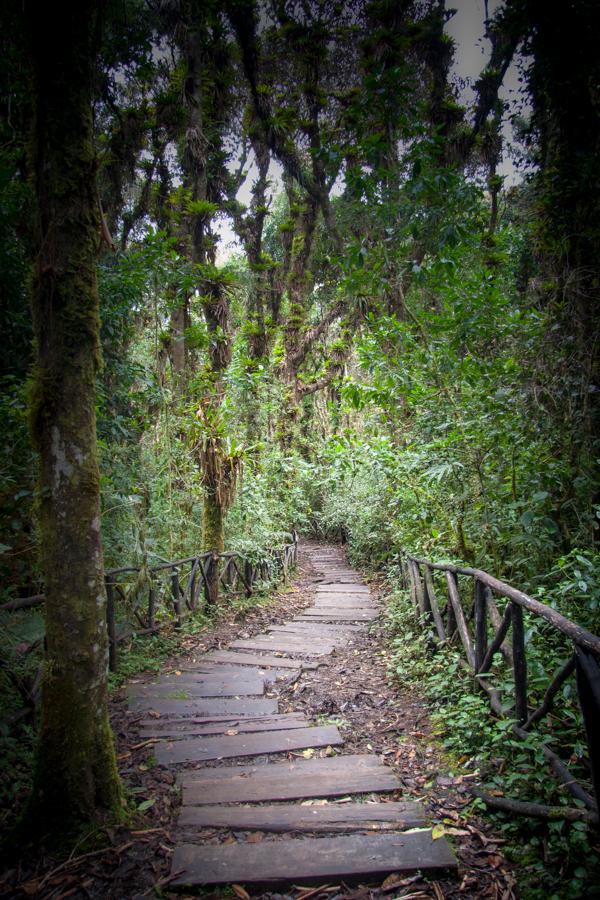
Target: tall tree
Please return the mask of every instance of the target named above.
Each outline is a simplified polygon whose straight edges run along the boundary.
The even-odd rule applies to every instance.
[[[34,80],[35,114],[32,154],[37,212],[37,249],[32,299],[37,358],[31,411],[32,435],[40,457],[39,496],[41,546],[46,598],[46,657],[34,785],[26,817],[29,828],[44,834],[70,832],[81,824],[120,810],[121,795],[107,705],[107,638],[102,549],[100,535],[99,478],[96,447],[95,380],[100,362],[96,261],[101,231],[93,138],[92,89],[99,6],[92,0],[74,5],[27,5],[25,26],[29,34]]]

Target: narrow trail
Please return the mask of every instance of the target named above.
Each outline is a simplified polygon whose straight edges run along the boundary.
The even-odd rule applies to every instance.
[[[332,659],[365,638],[369,625],[379,614],[370,589],[347,563],[340,548],[312,545],[304,551],[315,569],[317,584],[313,603],[290,620],[256,635],[233,640],[226,649],[212,650],[182,665],[176,674],[162,675],[154,682],[129,687],[129,710],[143,717],[139,725],[142,738],[154,741],[155,760],[178,778],[183,794],[171,867],[170,888],[191,889],[206,885],[240,884],[253,894],[261,886],[374,881],[380,883],[386,875],[454,871],[458,863],[445,837],[434,838],[424,809],[418,802],[402,799],[400,779],[376,752],[352,752],[335,724],[307,717],[301,691],[295,692],[294,684],[307,672],[315,682],[327,682]],[[244,833],[245,840],[218,839],[229,832]]]

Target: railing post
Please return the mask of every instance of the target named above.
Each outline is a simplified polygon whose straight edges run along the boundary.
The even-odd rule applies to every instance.
[[[415,573],[412,560],[408,559],[407,564],[409,577],[411,597],[416,616],[418,617],[419,611],[416,582]]]
[[[487,598],[485,586],[479,579],[475,579],[474,611],[475,617],[475,671],[479,672],[484,661],[487,650],[488,643],[487,624]]]
[[[523,616],[522,608],[516,603],[511,601],[512,634],[513,666],[515,693],[515,716],[519,724],[523,724],[528,719],[527,688],[527,665],[525,651]]]
[[[109,665],[109,671],[116,672],[118,664],[117,651],[116,629],[115,608],[115,597],[113,576],[107,574],[105,581],[107,600],[106,612],[107,622],[108,643]]]
[[[437,601],[433,579],[433,570],[425,564],[424,569],[424,582],[430,609],[435,625],[439,640],[443,642],[447,640],[443,622]]]
[[[589,752],[592,777],[596,798],[600,798],[600,669],[597,661],[592,654],[577,646],[576,651],[576,669],[578,694],[585,727]]]
[[[253,565],[250,560],[246,559],[244,562],[244,572],[245,588],[246,596],[249,597],[253,594],[253,586],[255,570]]]
[[[175,567],[172,571],[171,580],[171,586],[173,602],[176,618],[176,627],[180,629],[182,623],[181,598],[179,584],[179,575],[177,570]]]
[[[197,574],[197,559],[192,564],[192,571],[189,583],[189,597],[187,601],[187,605],[191,612],[194,612],[196,605],[196,584],[198,575]]]
[[[472,643],[467,624],[461,604],[458,588],[458,581],[456,575],[450,571],[446,571],[446,577],[448,592],[450,600],[449,610],[452,607],[455,624],[465,651],[469,664],[474,671],[475,669],[475,654]]]
[[[218,603],[219,595],[219,580],[218,567],[219,553],[212,552],[207,562],[205,573],[205,595],[208,606],[214,606]]]

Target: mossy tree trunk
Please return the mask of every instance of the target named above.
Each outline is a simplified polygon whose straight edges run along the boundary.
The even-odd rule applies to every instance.
[[[228,459],[222,420],[226,387],[224,377],[232,358],[232,341],[228,291],[216,265],[216,236],[211,227],[212,214],[225,202],[224,190],[230,176],[226,167],[227,154],[223,146],[234,103],[231,58],[228,38],[217,4],[183,3],[180,8],[181,24],[177,37],[186,68],[184,86],[185,130],[181,136],[181,157],[184,187],[190,198],[186,220],[190,257],[199,274],[198,288],[208,335],[208,351],[202,379],[198,379],[199,401],[196,416],[203,432],[197,451],[204,491],[203,504],[203,550],[215,556],[223,552],[225,516],[235,493],[235,464]],[[207,588],[210,603],[217,603],[219,595],[219,566],[215,564],[208,569]]]
[[[208,567],[207,574],[207,592],[210,605],[214,605],[218,602],[220,582],[218,561],[215,556],[224,552],[224,533],[225,517],[223,505],[219,499],[217,487],[214,485],[205,487],[203,501],[203,550],[213,554],[213,564]]]
[[[32,301],[37,357],[31,412],[32,430],[40,461],[39,484],[40,535],[46,598],[46,654],[42,693],[41,719],[33,791],[25,817],[28,833],[70,835],[81,825],[121,810],[121,793],[108,715],[106,602],[100,529],[99,478],[96,443],[95,380],[100,358],[98,301],[95,264],[101,235],[92,121],[92,77],[97,6],[92,0],[83,0],[67,11],[66,5],[38,6],[29,14],[36,109],[33,143],[38,252],[35,268]]]

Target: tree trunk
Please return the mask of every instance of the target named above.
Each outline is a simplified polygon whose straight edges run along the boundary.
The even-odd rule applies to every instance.
[[[220,501],[216,487],[205,487],[203,503],[203,552],[211,552],[213,557],[224,552],[224,514],[223,505]],[[209,566],[207,578],[207,590],[209,602],[212,606],[217,603],[219,598],[219,571],[218,562],[215,558],[214,565]]]
[[[39,491],[40,538],[46,597],[46,658],[33,793],[24,817],[28,835],[70,835],[82,824],[121,810],[121,792],[108,716],[106,599],[100,531],[99,478],[96,447],[95,378],[100,361],[98,300],[95,265],[100,236],[92,114],[92,76],[97,5],[91,0],[84,0],[72,7],[34,5],[28,14],[35,85],[36,114],[33,141],[38,246],[32,302],[37,352],[37,362],[31,408],[32,435],[40,456]]]

